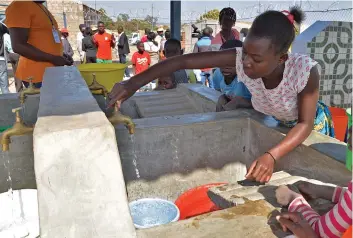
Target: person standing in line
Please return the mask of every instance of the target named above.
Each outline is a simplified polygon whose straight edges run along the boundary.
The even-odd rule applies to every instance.
[[[234,9],[229,7],[227,8],[223,8],[220,13],[219,16],[219,23],[221,26],[221,31],[218,33],[216,35],[212,40],[211,46],[212,50],[216,51],[219,50],[222,44],[229,40],[239,40],[240,35],[238,31],[232,27],[235,25],[236,19],[236,13]]]
[[[164,38],[163,32],[164,34],[164,29],[161,27],[157,29],[157,34],[155,40],[158,44],[159,49],[161,47],[161,43]]]
[[[63,48],[64,57],[65,56],[71,58],[73,57],[74,53],[70,43],[69,43],[68,39],[69,33],[67,29],[66,28],[62,28],[64,29],[61,29],[61,33],[62,37],[61,37]]]
[[[142,35],[141,42],[144,43],[148,41],[147,37],[148,35],[151,31],[149,28],[145,28],[145,34],[143,37]]]
[[[32,78],[35,87],[41,88],[44,72],[47,67],[70,65],[72,65],[71,61],[63,57],[63,49],[60,37],[60,33],[58,29],[58,25],[54,17],[43,4],[46,1],[14,1],[6,8],[6,24],[9,29],[13,50],[20,55],[18,66],[16,71],[16,75],[23,83],[26,88],[29,84],[29,78]]]
[[[144,43],[144,47],[145,51],[149,53],[151,60],[151,66],[158,63],[159,61],[159,52],[158,43],[155,41],[156,35],[154,32],[150,32],[147,37],[147,39],[148,41]]]
[[[158,47],[158,43],[155,41],[156,35],[154,32],[150,32],[147,37],[147,42],[144,43],[144,48],[147,53],[149,53],[151,60],[150,66],[152,66],[158,63],[160,59],[159,56],[159,52],[160,48]],[[157,81],[158,80],[155,80],[151,82],[152,89],[154,89],[156,87]]]
[[[85,36],[83,40],[82,41],[82,49],[85,53],[86,61],[86,63],[96,63],[97,57],[96,59],[97,49],[96,44],[94,43],[92,35],[92,31],[91,28],[87,27],[85,30],[84,35]]]
[[[196,43],[193,50],[193,53],[204,52],[211,51],[211,47],[210,49],[212,39],[211,38],[213,30],[212,28],[208,27],[206,27],[203,31],[202,36]],[[206,68],[204,69],[198,69],[194,70],[195,75],[198,81],[199,82],[200,82],[204,85],[206,85],[206,79],[208,75],[208,84],[210,88],[214,88],[212,76],[212,69],[210,68]]]
[[[4,41],[5,53],[5,57],[7,60],[7,62],[11,63],[13,72],[13,75],[17,74],[16,73],[17,66],[19,59],[19,54],[15,53],[13,50],[12,46],[11,39],[8,29],[4,24],[3,27],[5,27]],[[20,80],[16,77],[14,77],[15,81],[16,92],[18,92],[22,90],[23,88],[22,81]]]
[[[114,48],[116,43],[115,40],[114,36],[106,32],[104,23],[100,21],[99,23],[98,21],[98,31],[94,36],[93,38],[96,45],[98,49],[97,52],[97,63],[112,63],[112,48]]]
[[[118,48],[119,62],[123,64],[127,63],[126,62],[126,58],[127,56],[130,52],[129,46],[128,39],[124,31],[122,26],[119,26],[118,28],[119,38],[117,46]],[[128,66],[125,70],[125,77],[130,77]]]
[[[169,29],[168,28],[165,32],[165,37],[162,39],[160,47],[160,59],[162,60],[166,58],[164,54],[164,47],[167,40],[171,39],[171,33]]]
[[[6,60],[4,36],[6,32],[6,27],[2,24],[0,24],[0,89],[2,94],[5,94],[10,93],[9,88],[8,76],[7,65],[7,60]]]
[[[79,33],[78,31],[76,39],[77,41],[77,51],[78,51],[81,63],[83,63],[85,57],[85,53],[82,49],[82,41],[84,37],[84,32],[86,27],[85,24],[80,24],[79,27]]]
[[[151,62],[151,59],[149,54],[145,51],[144,47],[144,43],[140,42],[137,42],[137,47],[138,51],[133,54],[132,59],[132,60],[134,75],[136,75],[148,69]]]

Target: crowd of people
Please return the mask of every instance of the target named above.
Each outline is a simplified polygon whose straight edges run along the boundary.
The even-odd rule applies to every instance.
[[[231,8],[223,8],[219,15],[221,31],[214,36],[212,28],[206,27],[202,32],[191,54],[184,55],[180,40],[171,38],[170,31],[159,28],[156,33],[145,28],[145,34],[137,45],[137,51],[132,55],[133,77],[124,83],[117,83],[109,95],[109,106],[122,102],[149,83],[155,83],[155,90],[167,90],[175,88],[178,84],[191,82],[193,77],[198,82],[221,92],[217,105],[216,111],[235,110],[239,108],[251,108],[275,118],[279,123],[291,129],[284,139],[254,160],[247,173],[246,178],[260,182],[268,182],[271,178],[277,161],[292,151],[308,137],[313,130],[334,138],[334,131],[331,115],[326,105],[319,101],[319,74],[316,61],[305,55],[288,53],[295,36],[295,23],[300,24],[305,16],[297,6],[287,11],[267,11],[256,17],[250,29],[235,30],[236,12]],[[28,87],[29,78],[33,80],[35,87],[41,87],[44,72],[47,67],[73,65],[73,50],[68,40],[69,34],[67,29],[58,30],[58,25],[52,14],[43,6],[42,1],[15,1],[6,9],[6,26],[1,24],[0,73],[0,88],[3,93],[8,93],[7,62],[11,62],[16,73],[16,88]],[[300,183],[299,191],[293,191],[287,185],[277,188],[276,195],[279,204],[289,207],[289,213],[280,215],[278,219],[284,230],[290,229],[297,237],[340,237],[352,224],[352,182],[347,188],[322,187],[308,183]],[[104,22],[98,22],[96,30],[81,24],[77,38],[77,50],[82,63],[112,63],[112,49],[116,48],[120,63],[126,63],[130,50],[127,37],[122,26],[118,28],[118,37],[105,31]],[[323,216],[317,215],[303,196],[314,198],[321,197],[336,203],[333,209]],[[130,77],[129,71],[125,71],[125,78]]]

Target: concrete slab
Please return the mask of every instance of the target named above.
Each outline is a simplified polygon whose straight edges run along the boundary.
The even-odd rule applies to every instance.
[[[114,237],[120,236],[128,238],[136,236],[128,206],[124,181],[116,141],[114,129],[94,99],[77,69],[72,67],[47,68],[44,77],[37,122],[34,132],[34,149],[36,180],[37,184],[41,233],[41,238]]]
[[[275,194],[275,190],[281,185],[294,185],[300,181],[306,181],[317,184],[324,185],[335,185],[330,184],[326,184],[316,180],[310,180],[304,177],[297,176],[293,176],[290,174],[282,171],[274,173],[271,179],[268,183],[264,184],[254,183],[251,181],[239,181],[236,183],[220,186],[209,188],[208,195],[211,199],[218,207],[223,208],[227,208],[244,204],[247,200],[254,201],[261,200],[265,200],[275,207],[280,208],[281,206],[277,202]],[[324,201],[319,204],[316,204],[317,206],[322,205],[331,204],[331,201]]]

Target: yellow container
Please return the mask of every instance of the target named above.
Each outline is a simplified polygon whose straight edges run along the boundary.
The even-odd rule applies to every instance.
[[[89,86],[92,82],[93,78],[92,74],[95,73],[96,75],[96,81],[100,84],[104,86],[110,93],[115,83],[120,82],[123,80],[124,73],[125,69],[127,66],[126,64],[114,63],[109,63],[107,64],[82,64],[78,65],[78,69],[86,82]]]

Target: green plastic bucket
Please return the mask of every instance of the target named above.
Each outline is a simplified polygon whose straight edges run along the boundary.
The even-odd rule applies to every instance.
[[[352,170],[352,115],[351,108],[350,108],[346,110],[346,111],[348,118],[348,138],[347,145],[346,162],[346,166],[351,172]]]

